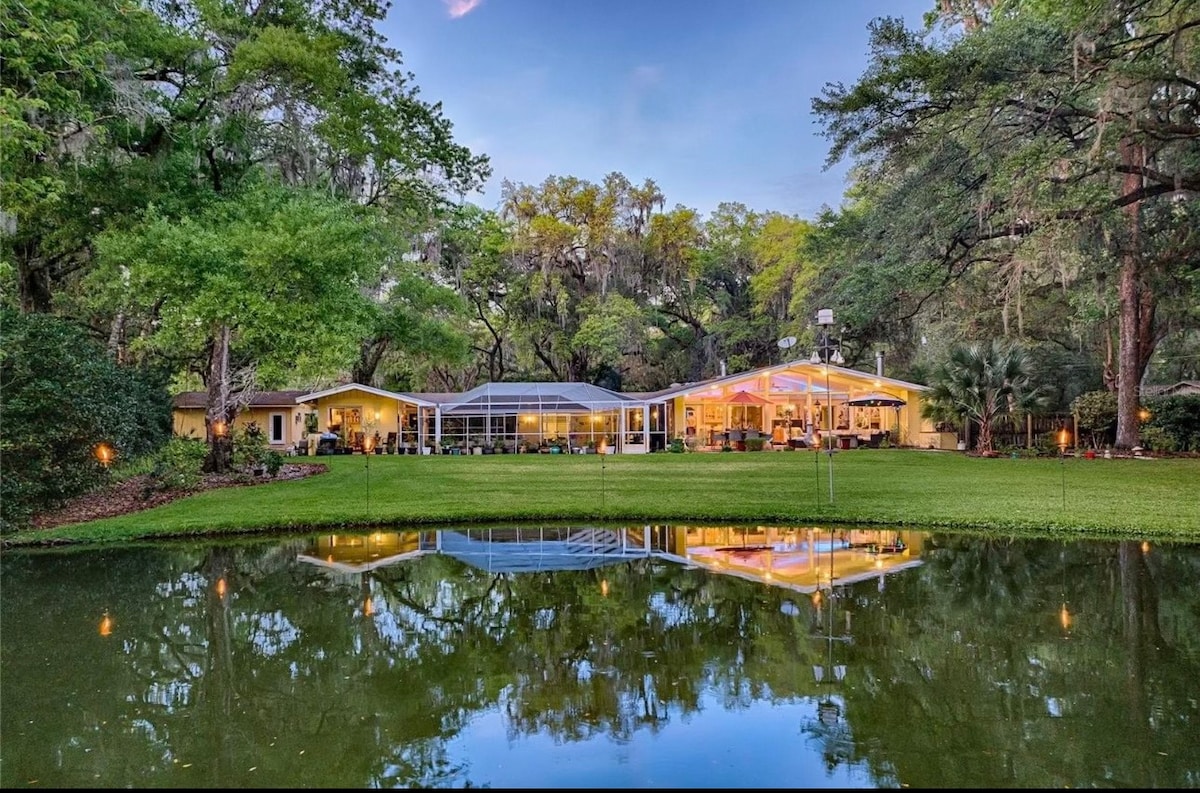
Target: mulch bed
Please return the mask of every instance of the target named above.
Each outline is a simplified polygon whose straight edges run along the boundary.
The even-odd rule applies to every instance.
[[[74,498],[55,509],[35,516],[30,523],[33,529],[48,529],[64,525],[129,514],[156,507],[199,492],[228,487],[252,486],[280,481],[300,479],[328,471],[328,465],[307,463],[285,463],[275,477],[251,477],[244,474],[207,474],[194,488],[166,490],[154,488],[149,475],[139,475],[99,490]]]

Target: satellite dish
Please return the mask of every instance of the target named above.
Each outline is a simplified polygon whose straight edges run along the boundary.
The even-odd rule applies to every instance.
[[[782,349],[786,350],[792,347],[796,344],[797,340],[795,336],[790,336],[779,339],[776,344]]]

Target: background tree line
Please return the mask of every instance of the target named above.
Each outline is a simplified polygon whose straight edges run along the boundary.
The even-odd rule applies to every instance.
[[[854,85],[829,84],[812,106],[830,141],[830,163],[851,160],[853,178],[841,205],[810,219],[724,202],[708,215],[669,200],[654,181],[611,172],[598,181],[556,174],[535,185],[504,182],[500,206],[489,210],[463,200],[491,176],[487,158],[458,144],[439,104],[425,100],[376,26],[388,9],[383,0],[241,0],[0,0],[3,224],[0,303],[27,316],[43,313],[84,331],[114,364],[146,372],[149,381],[208,391],[209,469],[227,468],[231,451],[210,427],[231,420],[257,389],[323,386],[341,378],[412,391],[460,389],[491,380],[574,380],[638,392],[781,361],[778,338],[797,335],[796,357],[812,347],[815,308],[833,307],[848,365],[869,368],[882,348],[890,375],[932,383],[966,346],[1020,353],[1021,379],[1040,389],[1037,410],[1066,410],[1080,394],[1105,389],[1117,397],[1115,443],[1126,448],[1139,443],[1140,384],[1200,377],[1200,64],[1198,0],[1064,0],[941,0],[918,29],[886,17],[872,22],[870,64]],[[938,408],[951,417],[979,413],[967,387]],[[5,343],[5,400],[20,386]],[[1028,403],[1015,391],[999,403],[1002,415]]]

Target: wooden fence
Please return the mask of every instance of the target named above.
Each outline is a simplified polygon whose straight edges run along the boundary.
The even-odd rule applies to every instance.
[[[1079,440],[1074,418],[1070,413],[1022,417],[1015,420],[1011,417],[1003,417],[993,429],[993,448],[1000,449],[1006,447],[1037,448],[1052,448],[1057,445],[1059,431],[1067,429],[1068,448],[1083,447],[1090,445],[1090,436]],[[973,448],[979,436],[980,423],[972,421],[970,428],[970,444]]]

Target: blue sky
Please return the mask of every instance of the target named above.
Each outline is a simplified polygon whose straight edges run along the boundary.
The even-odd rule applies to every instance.
[[[495,173],[483,192],[466,198],[488,209],[498,207],[502,179],[538,185],[549,175],[570,175],[596,182],[616,170],[637,184],[647,177],[656,180],[670,207],[680,203],[708,215],[722,200],[813,219],[823,205],[839,206],[845,185],[846,163],[823,171],[828,146],[809,108],[826,82],[854,82],[866,66],[869,20],[885,14],[900,17],[915,28],[934,0],[443,0],[397,0],[382,27],[427,101],[441,101],[459,142],[489,156]]]

